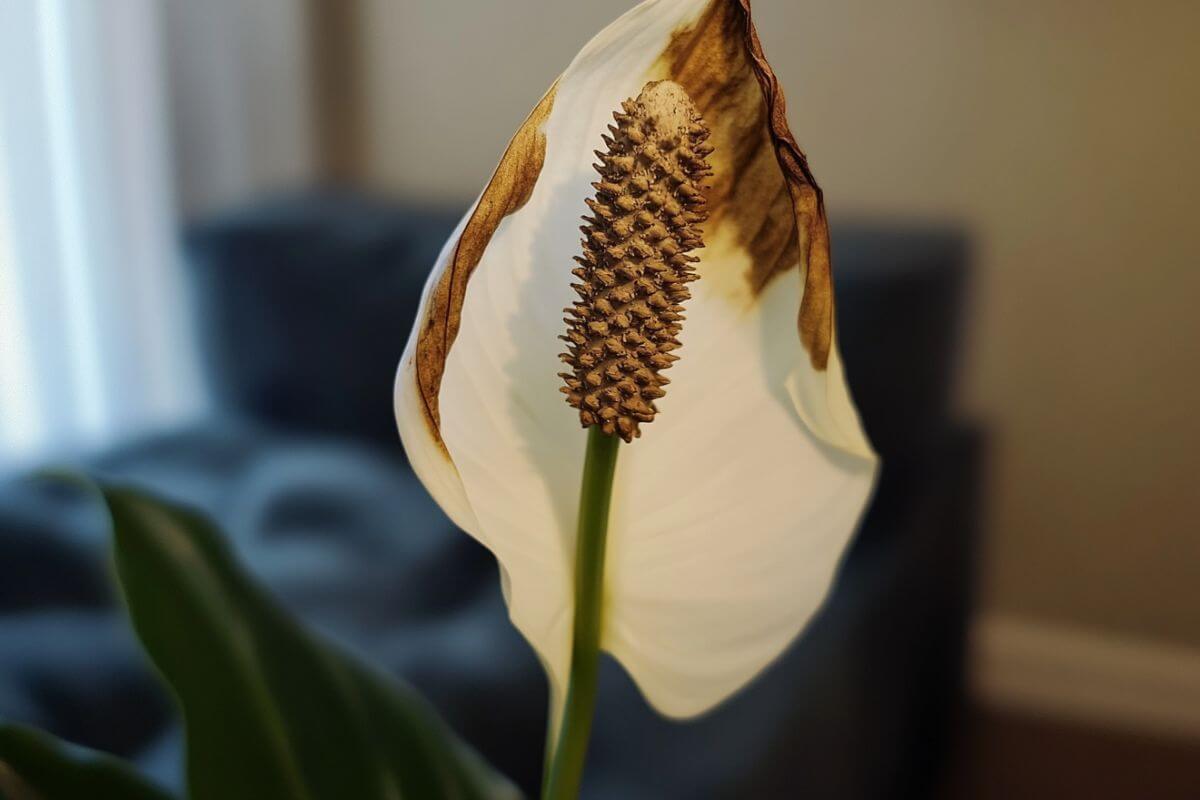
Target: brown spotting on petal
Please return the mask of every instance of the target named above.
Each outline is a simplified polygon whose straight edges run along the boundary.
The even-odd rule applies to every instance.
[[[760,293],[774,276],[799,262],[805,284],[798,322],[800,337],[816,370],[826,369],[833,339],[834,307],[828,233],[821,192],[788,126],[784,94],[765,56],[751,18],[750,0],[712,0],[695,25],[676,31],[652,74],[661,74],[684,86],[712,131],[714,177],[708,195],[711,219],[706,228],[710,236],[726,225],[732,226],[735,241],[751,255],[752,266],[746,278],[753,293]]]
[[[425,411],[426,420],[436,441],[445,449],[440,433],[439,393],[447,356],[460,328],[462,308],[468,282],[502,220],[519,209],[529,200],[544,164],[547,138],[541,128],[552,111],[557,84],[549,90],[515,134],[464,228],[451,256],[431,294],[415,350],[415,375]]]

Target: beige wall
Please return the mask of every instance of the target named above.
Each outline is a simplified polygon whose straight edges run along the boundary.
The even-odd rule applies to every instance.
[[[996,435],[990,477],[984,598],[987,609],[1200,645],[1200,449],[1200,276],[1195,217],[1200,216],[1200,47],[1200,3],[1138,0],[963,1],[757,0],[755,8],[766,49],[788,91],[793,127],[825,189],[834,218],[862,212],[961,221],[978,240],[979,267],[963,390],[963,405],[989,421]],[[365,0],[369,170],[389,189],[447,198],[466,198],[479,190],[511,132],[581,43],[631,3],[614,0],[474,0]]]
[[[303,6],[294,2],[246,3],[239,0],[172,1],[160,4],[169,87],[176,188],[180,208],[186,216],[200,216],[244,202],[259,193],[311,182],[316,172],[311,108],[307,19]]]

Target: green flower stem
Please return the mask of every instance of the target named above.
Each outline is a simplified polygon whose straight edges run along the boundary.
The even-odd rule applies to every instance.
[[[579,509],[575,563],[573,636],[570,673],[565,706],[556,746],[547,749],[551,762],[543,789],[543,800],[574,800],[578,797],[595,706],[599,658],[606,540],[613,481],[620,438],[603,434],[597,425],[589,428]]]

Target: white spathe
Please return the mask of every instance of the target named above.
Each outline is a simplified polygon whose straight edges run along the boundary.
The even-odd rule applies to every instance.
[[[620,448],[609,533],[602,646],[622,663],[655,709],[673,718],[700,714],[731,695],[773,661],[806,625],[824,598],[872,489],[877,464],[845,386],[835,346],[826,371],[814,370],[797,334],[797,313],[803,292],[799,265],[774,279],[756,296],[730,289],[749,270],[750,256],[718,231],[702,255],[670,384],[655,421],[644,426],[642,438]],[[527,204],[501,221],[467,286],[459,330],[448,353],[439,393],[441,450],[424,416],[414,368],[416,333],[411,337],[397,376],[395,413],[414,470],[453,520],[497,555],[512,620],[537,651],[550,677],[556,709],[561,701],[569,666],[575,525],[586,436],[560,392],[562,308],[576,299],[569,285],[573,257],[580,252],[578,224],[594,178],[593,152],[620,101],[638,94],[673,32],[699,18],[708,0],[650,0],[632,10],[587,44],[559,80],[551,113],[544,123],[545,163]],[[434,285],[451,260],[461,224],[434,267],[418,318],[422,321]]]

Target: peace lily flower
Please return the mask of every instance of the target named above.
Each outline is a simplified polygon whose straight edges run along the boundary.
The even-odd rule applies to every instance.
[[[413,469],[453,521],[496,554],[511,619],[537,652],[549,676],[555,727],[570,707],[583,632],[624,665],[646,698],[661,713],[678,719],[700,714],[730,696],[771,663],[804,628],[824,599],[872,489],[877,463],[849,394],[836,342],[829,242],[821,195],[787,123],[783,94],[754,32],[749,0],[646,0],[587,43],[520,127],[483,192],[447,243],[433,268],[396,380],[396,418]],[[579,215],[587,215],[581,246]]]

